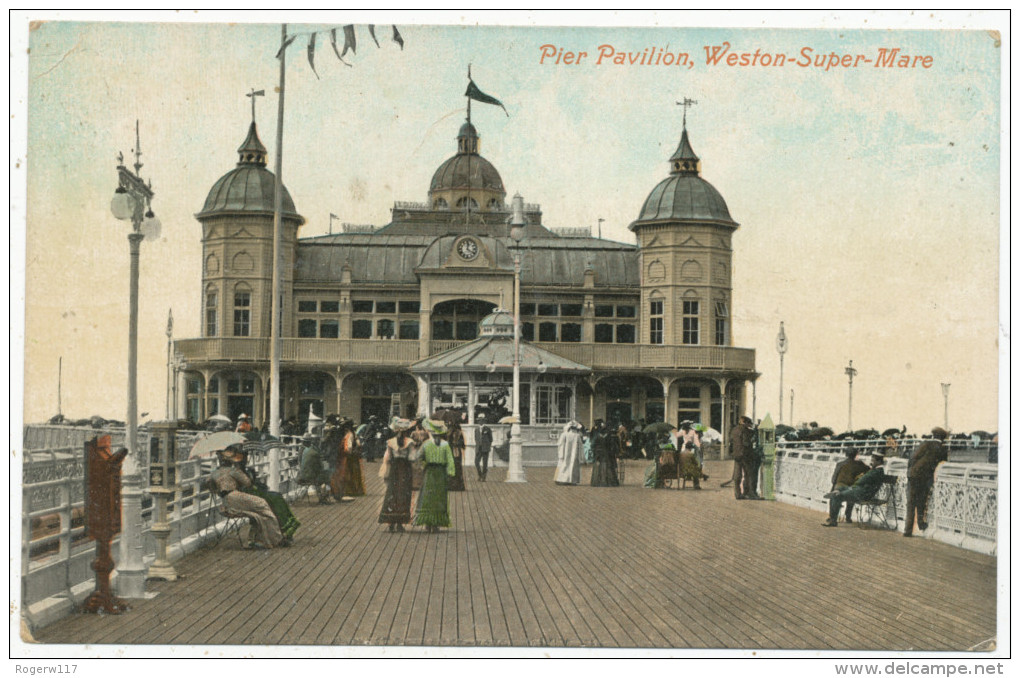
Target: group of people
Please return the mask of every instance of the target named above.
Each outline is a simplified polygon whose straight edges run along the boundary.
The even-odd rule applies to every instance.
[[[832,477],[832,490],[824,496],[829,500],[829,516],[823,526],[836,528],[841,507],[845,506],[844,520],[848,523],[853,523],[853,510],[856,504],[874,498],[888,477],[884,469],[885,455],[879,452],[872,453],[870,467],[857,459],[857,450],[849,449],[846,454],[846,458],[837,464]],[[915,526],[922,531],[927,530],[927,506],[934,483],[934,477],[938,465],[948,460],[948,452],[944,444],[949,432],[941,427],[934,427],[932,431],[932,437],[918,446],[910,456],[907,468],[907,497],[904,537],[911,537]]]

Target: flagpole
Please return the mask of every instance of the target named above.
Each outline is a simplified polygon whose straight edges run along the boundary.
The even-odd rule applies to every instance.
[[[270,343],[271,363],[270,386],[270,413],[269,420],[270,434],[275,437],[280,436],[280,339],[281,301],[280,297],[282,268],[280,264],[282,220],[282,166],[285,89],[285,64],[287,33],[286,23],[281,25],[281,38],[278,114],[276,137],[275,184],[273,238],[273,276],[272,285]],[[278,446],[270,449],[269,488],[276,492],[279,488],[280,453]]]

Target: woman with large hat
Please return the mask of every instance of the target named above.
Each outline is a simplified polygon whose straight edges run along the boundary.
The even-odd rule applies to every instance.
[[[411,522],[412,468],[412,460],[418,456],[419,445],[412,436],[415,421],[394,417],[389,426],[395,435],[386,441],[386,450],[383,457],[384,478],[386,483],[386,490],[378,522],[388,523],[390,532],[404,532],[404,524]]]
[[[225,506],[232,511],[243,515],[251,520],[253,530],[251,546],[258,548],[274,548],[284,544],[284,537],[280,529],[277,518],[270,506],[264,499],[243,491],[252,486],[252,479],[236,465],[243,463],[243,454],[239,446],[232,446],[218,452],[220,467],[212,473],[211,480],[219,493]]]
[[[413,525],[425,525],[427,533],[438,532],[440,527],[449,527],[451,523],[448,510],[447,487],[447,478],[455,475],[455,461],[449,444],[444,438],[447,432],[445,424],[441,421],[427,418],[422,424],[431,435],[431,439],[422,444],[420,458],[425,467],[423,484],[419,495]]]

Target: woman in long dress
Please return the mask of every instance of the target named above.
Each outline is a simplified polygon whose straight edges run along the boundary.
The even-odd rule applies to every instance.
[[[592,433],[592,450],[594,459],[590,486],[603,487],[614,487],[619,485],[618,476],[616,470],[616,449],[618,445],[618,437],[609,431],[602,419],[596,421]]]
[[[463,458],[466,447],[466,442],[464,434],[459,423],[454,422],[450,425],[448,437],[449,442],[454,458],[455,472],[453,476],[449,478],[447,487],[448,491],[465,491],[465,485],[463,467]]]
[[[396,434],[386,441],[386,449],[383,459],[383,464],[387,469],[385,473],[386,491],[378,520],[379,524],[388,523],[390,532],[404,532],[404,524],[411,522],[412,470],[412,459],[418,456],[418,446],[411,434],[414,422],[406,419],[394,418],[390,424],[390,429]]]
[[[555,478],[556,485],[578,485],[581,479],[580,467],[581,457],[583,453],[583,427],[577,421],[571,421],[565,427],[558,440],[558,465]]]
[[[211,478],[222,498],[224,506],[233,512],[240,514],[250,519],[253,529],[250,546],[271,549],[284,544],[284,537],[280,530],[276,516],[267,502],[263,499],[243,491],[252,485],[252,479],[234,465],[241,462],[240,454],[228,449],[220,452],[220,467],[213,472]]]
[[[363,473],[361,445],[353,429],[353,422],[348,422],[348,429],[343,438],[343,445],[346,458],[346,469],[344,487],[344,495],[352,497],[364,496],[366,492]]]
[[[440,527],[449,527],[451,523],[448,509],[447,486],[447,479],[455,474],[455,464],[453,454],[449,444],[443,437],[446,433],[445,423],[435,420],[425,420],[424,425],[432,437],[421,446],[420,459],[424,466],[424,476],[422,488],[419,494],[413,524],[425,526],[428,533],[438,532]]]

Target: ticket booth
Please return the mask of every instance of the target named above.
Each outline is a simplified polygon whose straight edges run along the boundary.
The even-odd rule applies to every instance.
[[[766,414],[765,419],[757,426],[758,438],[757,443],[762,452],[761,477],[761,494],[764,499],[775,500],[775,465],[776,451],[775,426],[770,415]]]

